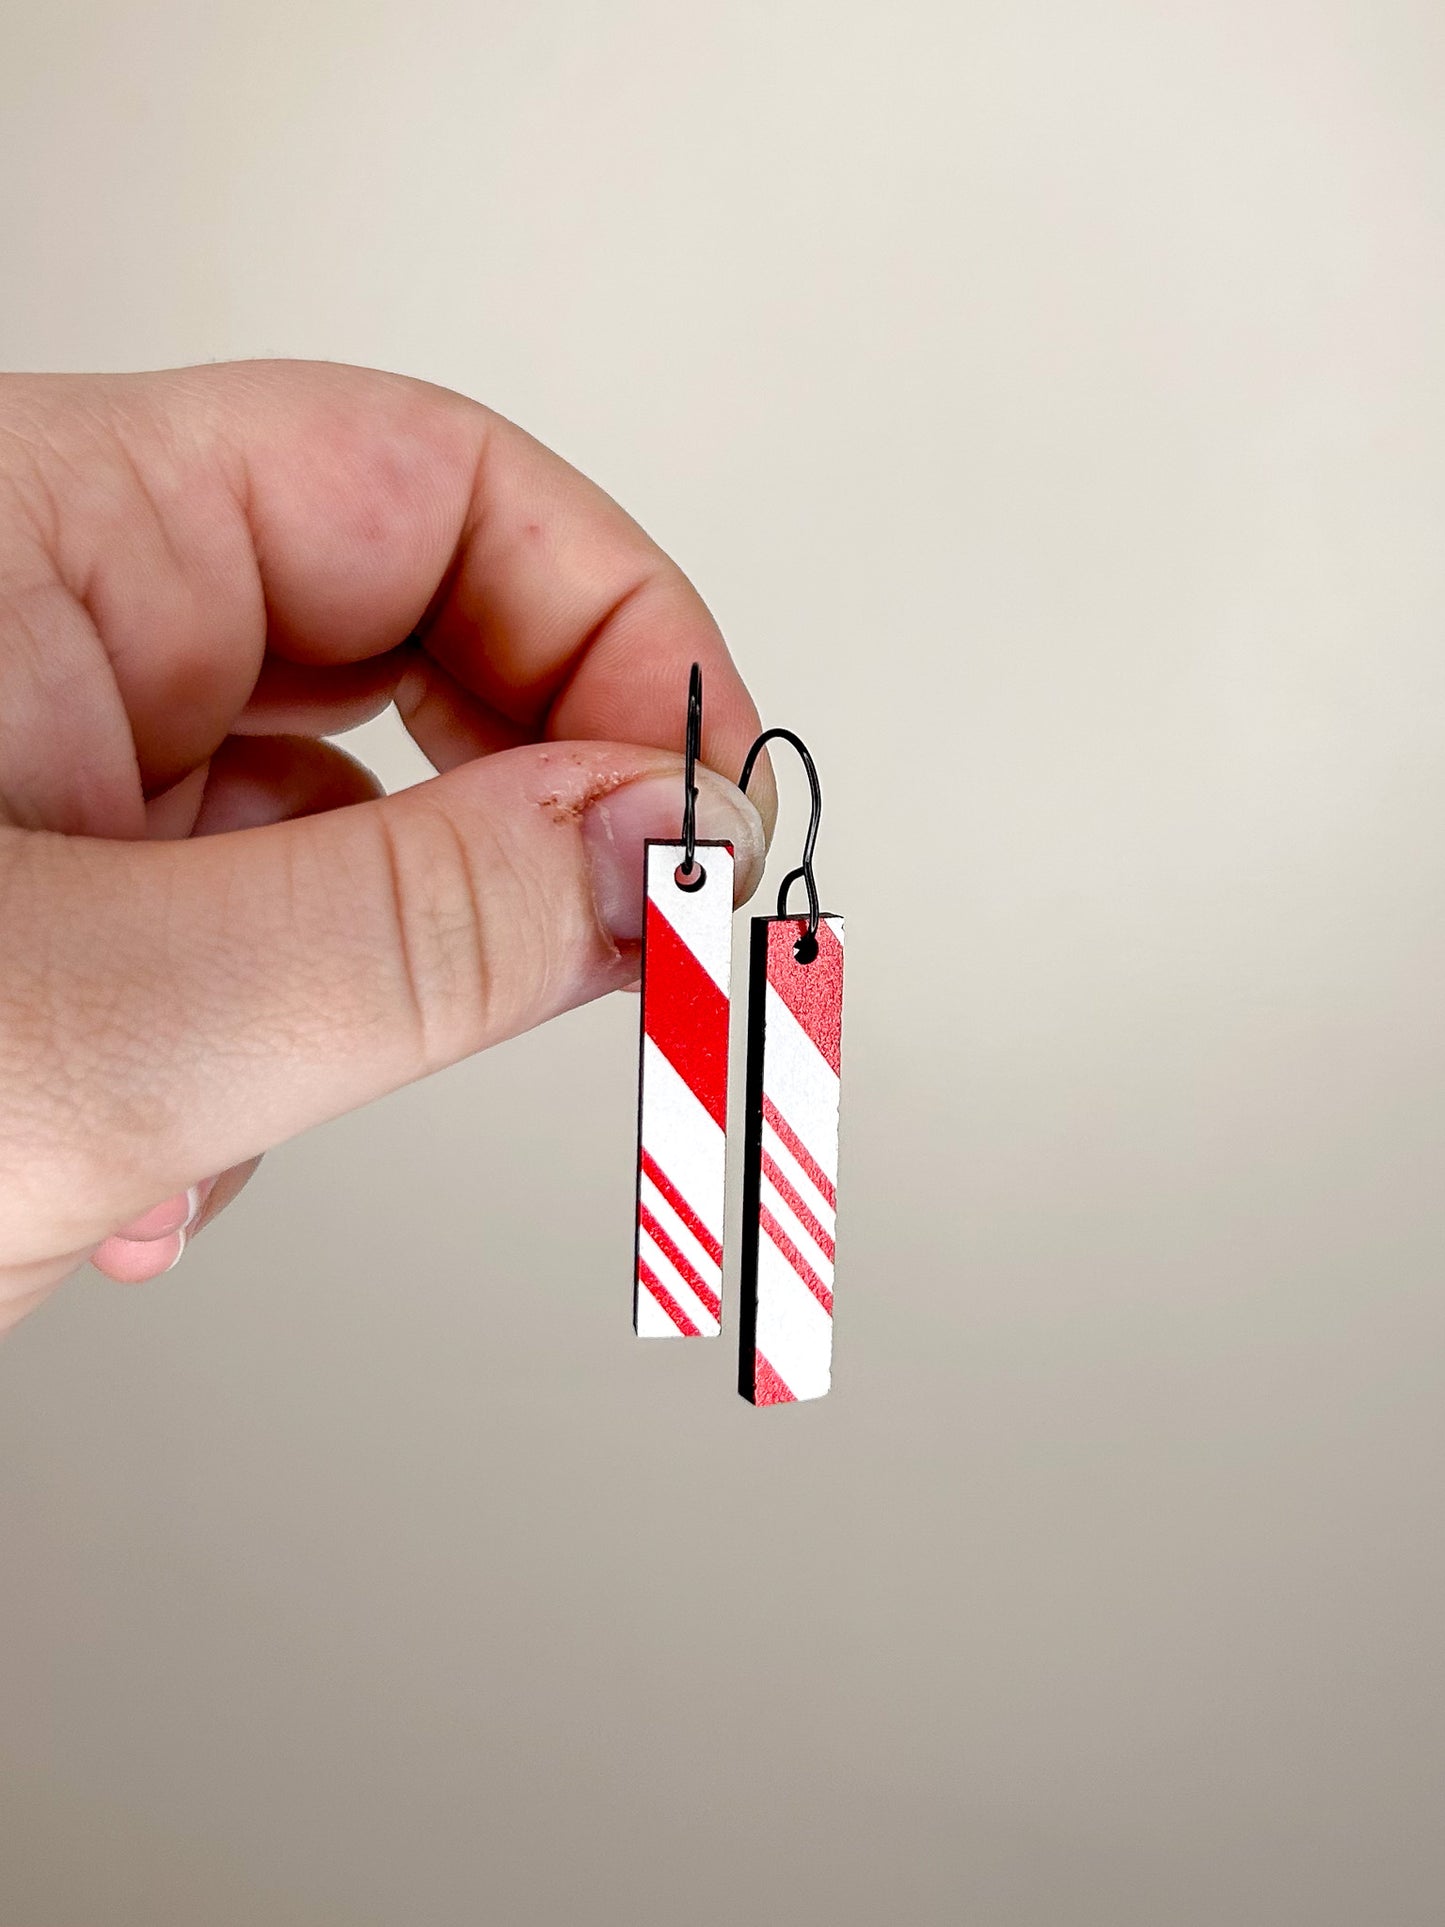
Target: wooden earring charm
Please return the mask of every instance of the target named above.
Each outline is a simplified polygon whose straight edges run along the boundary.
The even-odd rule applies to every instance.
[[[812,860],[821,816],[821,790],[814,762],[802,741],[787,729],[770,729],[750,749],[739,783],[745,792],[757,758],[769,740],[784,739],[798,751],[808,776],[812,810],[801,864],[783,879],[775,916],[752,919],[749,986],[739,1391],[756,1406],[823,1397],[831,1384],[843,970],[843,919],[820,911]],[[789,888],[799,880],[805,885],[809,910],[802,916],[788,915]]]
[[[701,736],[701,669],[694,663],[689,682],[682,840],[646,842],[634,1299],[634,1330],[639,1337],[714,1337],[720,1332],[726,1156],[731,939],[734,892],[733,845],[695,838],[695,771]]]

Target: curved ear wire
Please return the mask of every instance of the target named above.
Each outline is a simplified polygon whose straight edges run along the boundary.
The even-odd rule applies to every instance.
[[[698,793],[695,779],[696,765],[700,749],[702,718],[702,679],[700,665],[695,662],[691,665],[688,690],[685,746],[683,836],[684,858],[680,868],[685,876],[691,876],[694,868],[696,841],[696,805]]]
[[[804,844],[801,864],[785,876],[779,890],[777,914],[781,919],[787,916],[787,898],[793,882],[803,880],[809,903],[807,938],[799,940],[797,961],[807,963],[817,956],[817,933],[821,917],[819,897],[814,874],[813,861],[822,812],[822,792],[816,766],[805,744],[793,731],[776,726],[763,732],[748,750],[738,786],[745,794],[758,759],[766,745],[773,740],[786,741],[798,752],[806,773],[810,792],[810,818]]]

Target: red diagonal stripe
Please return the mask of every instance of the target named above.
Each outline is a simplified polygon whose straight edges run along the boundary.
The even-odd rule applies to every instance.
[[[794,1394],[762,1352],[755,1350],[754,1365],[754,1385],[752,1402],[758,1406],[786,1402],[794,1402]]]
[[[701,1335],[698,1328],[674,1298],[661,1283],[643,1259],[638,1260],[638,1275],[640,1284],[647,1290],[682,1335],[692,1336]]]
[[[722,1245],[699,1217],[650,1152],[644,1147],[641,1154],[642,1169],[666,1199],[672,1208],[717,1264],[722,1265]]]
[[[759,1224],[789,1265],[831,1317],[833,1309],[833,1293],[788,1237],[766,1206],[759,1205]]]
[[[647,902],[644,960],[644,1021],[647,1034],[722,1129],[727,1127],[728,1000],[652,900]]]
[[[771,1156],[764,1152],[762,1160],[762,1170],[782,1199],[831,1263],[835,1257],[835,1243],[786,1177],[781,1168]]]
[[[764,1093],[763,1106],[765,1119],[792,1154],[829,1205],[836,1210],[836,1188],[804,1144],[784,1118],[771,1097]]]
[[[639,1222],[648,1233],[666,1258],[712,1316],[720,1320],[721,1303],[718,1295],[703,1279],[646,1205],[639,1203]]]
[[[806,919],[800,917],[773,922],[768,931],[767,980],[835,1073],[840,1071],[843,973],[843,946],[827,922],[820,922],[817,933],[818,955],[810,964],[799,964],[794,955],[794,946],[806,927]]]

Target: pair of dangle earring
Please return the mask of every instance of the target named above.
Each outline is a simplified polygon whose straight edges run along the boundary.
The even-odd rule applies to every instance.
[[[748,994],[739,1367],[739,1391],[756,1406],[821,1397],[831,1380],[843,957],[843,919],[822,913],[812,866],[822,808],[820,783],[809,750],[791,730],[765,730],[749,750],[738,784],[745,791],[765,745],[781,739],[797,750],[808,778],[811,808],[801,864],[783,879],[775,915],[752,919]],[[695,772],[701,734],[701,673],[695,664],[689,680],[682,839],[646,843],[634,1327],[639,1337],[716,1337],[722,1316],[734,858],[731,844],[695,838]],[[788,893],[801,881],[809,906],[803,915],[788,914]]]

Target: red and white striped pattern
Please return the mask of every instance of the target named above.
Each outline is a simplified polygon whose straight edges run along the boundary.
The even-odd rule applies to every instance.
[[[734,875],[731,844],[699,841],[695,849],[706,880],[697,890],[684,890],[675,879],[685,851],[682,843],[650,842],[646,845],[646,913],[643,958],[641,1069],[634,1328],[646,1337],[716,1336],[720,1330],[726,1153],[730,976]]]
[[[843,919],[823,917],[817,933],[818,954],[811,963],[798,963],[794,952],[807,918],[754,919],[751,988],[741,1391],[759,1406],[820,1397],[829,1390],[831,1377],[843,963]]]

